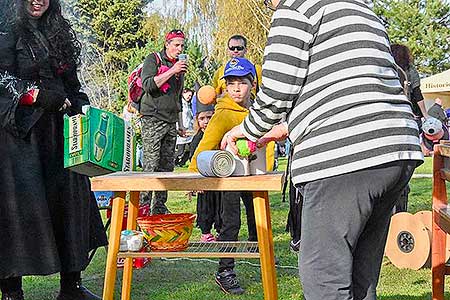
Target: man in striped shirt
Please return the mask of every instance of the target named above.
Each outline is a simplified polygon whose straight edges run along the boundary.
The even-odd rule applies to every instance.
[[[256,141],[283,119],[287,120],[287,132],[294,148],[291,172],[294,183],[304,197],[299,266],[304,295],[307,300],[354,299],[376,300],[376,290],[392,209],[417,165],[423,162],[418,135],[418,129],[408,101],[403,92],[390,50],[388,36],[381,22],[363,0],[281,0],[273,17],[264,56],[262,86],[249,115],[240,126],[234,128],[225,136],[222,145],[231,144],[233,149],[236,138],[243,137]]]

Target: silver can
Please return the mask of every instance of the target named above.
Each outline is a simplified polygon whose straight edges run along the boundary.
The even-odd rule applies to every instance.
[[[208,150],[200,152],[197,158],[197,167],[201,175],[208,177],[228,177],[234,172],[236,164],[233,156],[230,152],[221,150]]]

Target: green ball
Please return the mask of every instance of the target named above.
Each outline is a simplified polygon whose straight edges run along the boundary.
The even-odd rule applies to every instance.
[[[246,157],[250,155],[251,153],[251,151],[249,147],[248,148],[248,143],[247,139],[238,139],[236,142],[236,146],[238,149],[238,154],[243,157]]]

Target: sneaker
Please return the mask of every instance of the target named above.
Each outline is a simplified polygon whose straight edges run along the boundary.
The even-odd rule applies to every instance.
[[[216,238],[210,233],[206,233],[208,234],[202,234],[201,237],[200,241],[203,242],[212,242],[216,241]]]
[[[220,286],[221,290],[227,294],[240,295],[244,293],[245,291],[244,289],[240,287],[239,283],[236,277],[236,273],[232,269],[228,269],[221,272],[216,273],[215,278],[216,283]]]
[[[289,246],[289,247],[291,251],[292,252],[297,254],[299,253],[300,245],[301,240],[296,240],[298,241],[292,240],[291,239]]]

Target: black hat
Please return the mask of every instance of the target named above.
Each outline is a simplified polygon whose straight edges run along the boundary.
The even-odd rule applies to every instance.
[[[202,112],[210,111],[214,111],[214,104],[206,105],[202,103],[197,99],[196,102],[196,115],[197,115]]]

